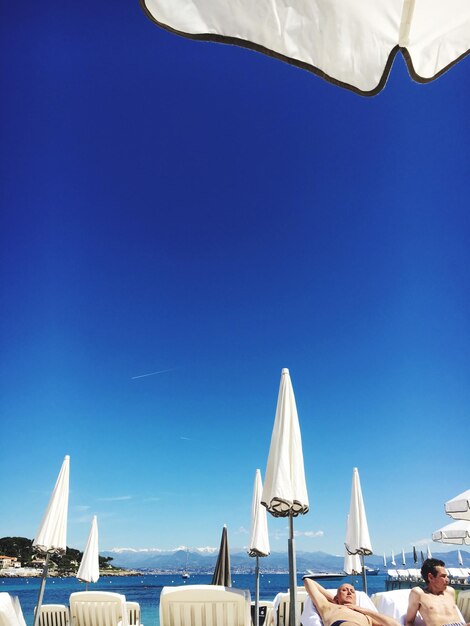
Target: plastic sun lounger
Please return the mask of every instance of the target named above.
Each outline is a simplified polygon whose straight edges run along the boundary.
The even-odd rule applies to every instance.
[[[251,626],[251,613],[250,609],[251,599],[249,590],[244,590],[213,585],[188,585],[173,587],[163,587],[160,599],[160,626]]]
[[[290,618],[290,592],[278,593],[274,599],[273,606],[273,619],[275,626],[289,626]],[[297,612],[296,611],[297,622],[296,626],[300,626],[300,617],[303,611],[305,603],[309,596],[304,589],[298,589],[297,591],[296,598]]]
[[[394,580],[398,580],[398,573],[396,569],[388,569],[387,571],[389,578],[393,579]]]
[[[140,605],[136,602],[126,601],[126,603],[128,618],[129,626],[143,626],[140,620]]]
[[[457,600],[457,605],[463,616],[465,623],[470,622],[470,590],[460,591]]]
[[[69,610],[66,605],[58,604],[48,604],[46,605],[42,605],[40,609],[39,626],[69,626],[70,620]]]
[[[71,626],[129,626],[125,595],[111,592],[93,591],[72,593],[70,597],[70,606]]]
[[[448,568],[447,571],[451,580],[463,583],[468,577],[468,573],[464,573],[461,568]]]
[[[273,601],[263,600],[259,600],[258,606],[259,612],[259,620],[260,626],[273,626],[274,620]],[[254,625],[254,614],[255,602],[251,600],[251,605],[252,625]]]
[[[300,619],[302,626],[323,626],[323,623],[310,597],[307,596],[302,614]],[[377,612],[377,610],[371,599],[365,592],[356,590],[356,597],[357,605]],[[337,589],[327,589],[326,591],[334,597],[336,594]]]
[[[405,619],[408,606],[408,600],[411,589],[402,589],[376,593],[371,598],[379,613],[393,618],[402,624],[405,624]],[[415,626],[424,626],[424,623],[420,614],[418,613],[414,622]],[[462,623],[464,623],[462,615],[460,615]]]
[[[18,598],[10,595],[9,593],[1,592],[0,595],[0,626],[26,626],[26,625],[21,608]]]

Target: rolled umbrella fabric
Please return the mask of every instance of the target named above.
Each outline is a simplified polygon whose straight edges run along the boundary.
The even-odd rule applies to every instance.
[[[345,545],[347,553],[354,555],[360,555],[362,559],[362,565],[363,589],[367,594],[367,586],[366,571],[364,565],[364,556],[372,554],[372,550],[361,487],[358,469],[353,467],[353,472],[350,507]]]
[[[362,565],[361,560],[359,555],[353,555],[346,553],[344,559],[344,564],[343,568],[345,573],[349,575],[360,574],[362,571]]]
[[[406,559],[404,550],[402,548],[402,563],[403,567],[406,567]]]
[[[309,505],[304,467],[301,436],[296,403],[288,369],[283,367],[282,371],[275,417],[261,502],[274,517],[289,517],[289,534],[288,547],[289,569],[290,611],[289,619],[291,624],[296,624],[296,592],[297,588],[295,548],[293,518],[300,514],[306,514],[309,509]]]
[[[33,548],[42,553],[60,554],[64,554],[66,550],[67,518],[68,510],[69,484],[69,479],[70,457],[67,455],[64,460],[50,499],[45,513],[35,537],[33,541]]]
[[[470,521],[462,520],[458,520],[453,522],[433,533],[432,537],[433,541],[451,544],[462,544],[470,545]]]
[[[219,551],[217,561],[211,583],[213,585],[221,585],[227,587],[231,587],[231,578],[230,559],[227,532],[227,528],[225,524],[222,533]]]
[[[77,578],[82,581],[88,583],[94,583],[98,581],[100,575],[99,572],[99,550],[98,533],[97,516],[93,516],[91,527],[83,555],[77,575]]]
[[[445,503],[445,512],[451,517],[457,520],[470,520],[470,490],[467,490],[453,498]]]
[[[417,547],[413,546],[413,560],[416,565],[418,562],[418,557],[417,553],[416,548]]]
[[[395,54],[401,50],[411,75],[417,82],[428,82],[439,76],[468,53],[470,46],[470,3],[466,0],[448,0],[444,3],[425,0],[362,0],[356,3],[349,0],[291,0],[287,3],[281,0],[145,0],[140,0],[144,12],[156,24],[173,32],[190,38],[238,45],[256,50],[313,72],[327,80],[365,95],[372,95],[384,88]]]
[[[428,544],[427,547],[427,554],[426,558],[428,559],[432,558],[432,554],[430,549]]]
[[[250,557],[256,558],[255,577],[255,591],[254,620],[254,626],[259,626],[259,557],[267,557],[270,553],[270,548],[267,521],[267,512],[265,507],[261,505],[262,486],[261,471],[257,469],[255,475],[252,503],[251,528],[251,535],[248,553]]]
[[[282,370],[276,411],[261,502],[273,516],[279,517],[295,516],[309,512],[309,505],[305,475],[301,436],[297,410],[293,389],[288,368]]]

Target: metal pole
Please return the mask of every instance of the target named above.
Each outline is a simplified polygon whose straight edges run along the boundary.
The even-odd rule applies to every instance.
[[[255,626],[259,626],[259,557],[257,554],[256,558],[255,577]]]
[[[362,570],[363,587],[363,591],[367,594],[367,588],[366,571],[364,561],[364,554],[361,554]]]
[[[296,573],[296,565],[295,550],[293,524],[293,516],[290,512],[289,519],[289,539],[288,543],[289,563],[289,577],[290,599],[289,622],[289,626],[297,626],[296,615],[297,578]]]
[[[38,626],[39,622],[40,612],[41,607],[43,598],[45,585],[48,569],[50,554],[47,552],[46,557],[45,564],[43,569],[42,578],[39,590],[37,604],[34,615],[34,626]]]

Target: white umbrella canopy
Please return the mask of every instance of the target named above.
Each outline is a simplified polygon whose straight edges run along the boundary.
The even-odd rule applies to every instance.
[[[54,488],[45,513],[40,526],[33,541],[33,548],[39,552],[45,554],[46,558],[38,594],[37,606],[35,611],[34,622],[34,626],[38,626],[39,622],[40,613],[49,563],[50,556],[53,554],[64,554],[66,551],[66,538],[68,506],[70,457],[66,455],[63,462]]]
[[[462,520],[457,520],[440,529],[432,534],[433,541],[451,544],[462,544],[470,545],[470,521]]]
[[[273,516],[278,517],[296,516],[308,512],[309,506],[304,468],[301,435],[295,399],[288,368],[284,368],[282,371],[277,405],[261,502]]]
[[[445,503],[445,512],[451,517],[457,520],[470,520],[470,490],[467,490],[453,498]]]
[[[33,547],[38,551],[44,553],[63,554],[66,550],[67,516],[68,510],[69,484],[69,477],[70,457],[67,455],[64,460],[47,508],[37,533],[33,542]]]
[[[359,555],[353,555],[346,553],[344,559],[344,566],[343,568],[345,573],[349,575],[356,574],[360,574],[362,570],[362,565],[361,560]]]
[[[470,46],[470,3],[466,0],[363,0],[356,2],[349,0],[291,0],[287,3],[282,0],[191,0],[139,0],[147,16],[162,27],[187,37],[233,44],[254,49],[313,72],[330,81],[365,95],[372,95],[380,91],[384,86],[396,52],[401,50],[413,78],[420,82],[427,82],[437,77],[468,53]]]
[[[259,557],[267,557],[270,553],[270,548],[267,521],[267,511],[265,507],[261,505],[261,497],[263,488],[260,470],[257,469],[255,475],[252,503],[251,528],[251,535],[248,553],[250,557],[256,557],[255,580],[254,626],[259,626]]]
[[[281,377],[276,411],[261,502],[274,517],[289,517],[289,538],[288,545],[289,567],[290,611],[290,624],[297,624],[296,613],[296,566],[293,523],[293,518],[300,514],[306,514],[309,509],[309,504],[305,476],[302,447],[300,428],[294,394],[288,369],[284,368],[281,373]]]
[[[77,575],[77,578],[82,581],[88,583],[94,583],[98,581],[100,575],[99,572],[99,550],[98,531],[97,518],[95,514],[93,517],[91,526],[85,549],[82,558]]]
[[[427,554],[426,558],[428,559],[432,558],[432,554],[430,549],[428,544],[427,547]]]
[[[361,487],[358,469],[353,467],[353,472],[350,507],[345,544],[346,550],[349,554],[355,555],[356,554],[362,556],[362,570],[364,590],[367,593],[366,571],[364,565],[364,556],[372,554],[372,547],[369,534],[367,521]]]
[[[265,507],[261,505],[261,497],[263,488],[262,484],[261,473],[257,468],[255,475],[252,503],[251,528],[251,534],[249,548],[248,552],[250,557],[257,557],[255,556],[265,557],[270,554],[270,548],[267,521],[267,512]]]

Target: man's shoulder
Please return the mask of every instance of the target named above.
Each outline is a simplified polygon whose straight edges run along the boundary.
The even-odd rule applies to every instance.
[[[421,596],[424,595],[424,592],[422,588],[417,586],[418,587],[415,587],[411,588],[410,592],[410,596],[412,594],[417,596]]]

